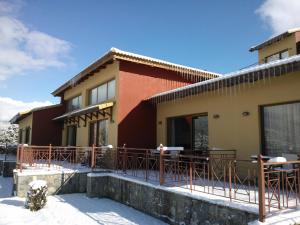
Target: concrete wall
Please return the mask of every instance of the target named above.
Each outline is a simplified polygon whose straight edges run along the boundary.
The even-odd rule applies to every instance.
[[[86,193],[87,172],[53,172],[55,171],[40,173],[35,173],[33,172],[29,174],[25,172],[21,173],[15,169],[14,174],[14,184],[16,195],[19,197],[25,197],[29,187],[28,186],[29,183],[34,180],[46,180],[48,187],[48,195],[60,194],[79,193]]]
[[[295,33],[294,33],[289,36],[277,42],[267,46],[263,48],[258,51],[259,63],[264,63],[265,58],[269,56],[277,53],[288,49],[289,53],[289,56],[296,55],[296,38]]]
[[[158,186],[145,185],[140,182],[135,182],[120,178],[108,175],[95,176],[95,174],[89,174],[87,181],[87,195],[90,197],[104,197],[112,199],[158,218],[170,224],[222,224],[238,225],[245,224],[258,218],[258,214],[245,211],[227,206],[219,205],[203,200],[197,199],[181,194],[162,189]]]
[[[157,106],[157,123],[161,122],[157,127],[157,146],[161,143],[167,145],[167,118],[176,116],[208,113],[208,120],[209,146],[225,149],[237,149],[237,158],[244,159],[249,159],[250,154],[258,154],[261,150],[262,142],[261,138],[260,115],[260,106],[264,105],[282,103],[294,101],[300,101],[300,72],[290,74],[264,81],[260,81],[254,84],[247,84],[228,89],[207,93],[170,102],[162,103]],[[244,116],[241,114],[245,111],[249,112],[250,116]],[[215,113],[221,116],[217,119],[212,118]]]

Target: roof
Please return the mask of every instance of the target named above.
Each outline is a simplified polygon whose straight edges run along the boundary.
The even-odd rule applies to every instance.
[[[172,63],[167,61],[162,60],[150,57],[129,52],[117,49],[118,48],[111,48],[110,50],[71,79],[52,92],[52,95],[58,96],[64,91],[68,88],[73,86],[88,76],[93,74],[97,72],[101,69],[105,67],[105,65],[112,62],[112,61],[117,59],[142,64],[174,71],[192,75],[196,76],[200,76],[204,77],[208,79],[215,77],[221,76],[221,74],[199,69]]]
[[[199,93],[219,89],[226,87],[233,86],[239,84],[249,82],[254,82],[261,79],[265,79],[272,76],[278,76],[286,74],[290,72],[299,71],[300,69],[300,55],[297,55],[284,59],[273,61],[272,62],[250,67],[245,69],[225,74],[224,76],[196,83],[164,92],[155,95],[145,100],[157,103],[168,101],[172,100],[176,98],[181,98],[192,95],[195,95]]]
[[[62,115],[53,119],[54,120],[62,120],[64,119],[73,117],[78,116],[85,114],[90,113],[97,111],[106,109],[113,106],[115,104],[112,102],[106,102],[108,103],[104,103],[90,106],[80,109],[69,112]]]
[[[298,32],[300,31],[300,27],[296,28],[290,29],[285,32],[270,38],[270,39],[267,40],[262,43],[258,44],[257,45],[250,48],[249,51],[252,52],[256,50],[259,50],[264,47],[270,45],[287,37],[296,32]]]
[[[30,114],[34,112],[39,111],[46,109],[62,106],[61,104],[54,104],[56,105],[51,105],[39,107],[33,108],[32,109],[20,112],[17,113],[9,122],[12,124],[18,123],[21,120],[25,118],[30,115]]]

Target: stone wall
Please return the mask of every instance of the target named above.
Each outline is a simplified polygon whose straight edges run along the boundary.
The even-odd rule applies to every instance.
[[[48,194],[51,195],[58,194],[81,193],[85,193],[87,184],[87,172],[62,172],[64,171],[58,172],[35,172],[37,173],[31,172],[30,174],[25,172],[21,173],[15,169],[14,174],[14,190],[17,196],[21,197],[25,197],[28,190],[28,185],[31,181],[36,180],[46,180],[48,187]]]
[[[173,224],[216,224],[225,224],[236,225],[245,224],[258,218],[256,213],[231,207],[213,203],[208,201],[198,199],[174,192],[166,190],[159,186],[148,185],[141,182],[134,182],[117,176],[106,174],[93,174],[88,174],[87,183],[87,196],[92,197],[104,197],[109,198],[151,215],[168,223]]]

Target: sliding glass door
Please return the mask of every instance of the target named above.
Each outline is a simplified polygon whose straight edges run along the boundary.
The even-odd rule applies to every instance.
[[[90,123],[89,142],[90,146],[92,145],[101,146],[108,145],[108,120],[99,120],[101,121],[97,121]]]
[[[262,107],[262,121],[263,143],[263,154],[274,156],[281,156],[295,158],[297,154],[300,154],[300,102],[296,103],[283,104],[279,105],[267,106]]]
[[[170,118],[168,118],[167,123],[167,138],[168,136],[167,145],[172,146],[183,147],[186,149],[200,150],[204,150],[208,148],[208,119],[207,115],[200,115],[198,116],[185,116]]]

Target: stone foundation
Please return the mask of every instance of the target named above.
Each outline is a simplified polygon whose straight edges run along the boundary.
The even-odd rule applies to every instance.
[[[208,201],[202,200],[167,190],[163,187],[151,185],[143,182],[127,180],[120,177],[108,174],[98,174],[93,173],[88,174],[87,183],[87,196],[92,197],[106,197],[132,207],[138,210],[148,214],[171,224],[224,224],[236,225],[245,224],[258,218],[258,214],[244,210],[214,203]]]
[[[30,174],[26,172],[21,173],[17,170],[14,170],[14,190],[16,195],[20,197],[25,197],[28,190],[28,185],[31,181],[36,180],[46,180],[48,187],[48,194],[51,195],[59,194],[80,193],[85,193],[87,185],[87,174],[91,171],[79,172],[81,171],[71,172],[65,172],[61,171],[55,172],[51,171],[47,172],[31,172]]]

